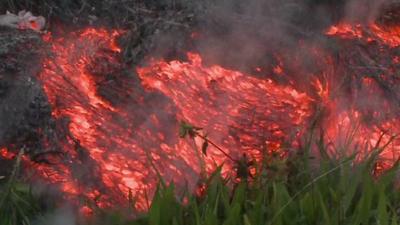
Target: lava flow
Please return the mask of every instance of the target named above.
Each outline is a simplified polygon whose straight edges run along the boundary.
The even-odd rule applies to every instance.
[[[261,80],[239,72],[228,70],[218,66],[207,67],[202,65],[200,55],[190,54],[191,62],[153,62],[147,67],[138,68],[138,73],[142,83],[114,68],[124,67],[118,60],[119,49],[116,44],[117,31],[87,29],[58,39],[49,40],[54,55],[46,60],[40,78],[53,109],[53,115],[56,119],[67,122],[67,136],[62,146],[66,156],[63,162],[51,167],[40,166],[39,171],[45,179],[53,183],[58,183],[63,191],[71,195],[95,199],[97,204],[102,207],[112,206],[116,202],[126,202],[131,192],[137,197],[137,207],[143,209],[148,208],[149,200],[144,197],[151,195],[155,188],[160,174],[165,180],[193,188],[202,170],[211,171],[219,164],[226,162],[225,172],[231,171],[232,165],[219,151],[211,147],[206,158],[196,149],[197,141],[179,139],[179,121],[186,121],[204,128],[209,138],[219,145],[235,158],[246,152],[254,157],[262,156],[264,148],[276,150],[285,146],[294,146],[311,112],[310,105],[311,99],[305,95],[288,86],[279,86],[269,79]],[[125,80],[115,96],[106,95],[117,86],[109,84],[114,82],[106,79],[111,75]],[[147,88],[142,88],[141,83]]]
[[[64,154],[56,163],[36,165],[36,171],[45,181],[57,185],[69,198],[88,199],[100,207],[111,207],[117,204],[128,204],[131,197],[135,197],[136,207],[144,210],[148,208],[151,196],[157,185],[160,175],[167,181],[174,181],[179,187],[193,189],[202,172],[209,172],[224,162],[224,174],[233,173],[233,164],[217,149],[210,146],[205,156],[201,151],[201,140],[179,138],[180,120],[204,128],[201,132],[236,160],[245,153],[256,160],[271,151],[285,152],[299,147],[306,132],[317,124],[324,128],[323,136],[332,156],[346,149],[353,149],[359,152],[360,157],[379,147],[387,147],[381,157],[392,162],[399,156],[400,142],[394,135],[399,131],[400,117],[392,103],[396,95],[383,88],[383,83],[395,88],[397,79],[393,79],[393,70],[382,71],[377,75],[363,76],[371,72],[364,69],[360,72],[353,57],[343,54],[340,62],[333,61],[333,56],[320,62],[328,62],[320,78],[312,77],[308,92],[298,90],[294,79],[282,85],[266,75],[262,78],[237,71],[230,70],[217,65],[205,66],[199,54],[188,53],[188,61],[166,61],[162,59],[153,59],[135,70],[124,65],[120,59],[120,51],[117,41],[122,31],[89,28],[58,38],[46,38],[52,54],[43,61],[43,69],[39,77],[52,108],[52,114],[58,125],[57,143]],[[341,25],[330,28],[326,35],[341,39],[360,39],[369,49],[373,41],[378,43],[379,52],[386,46],[391,49],[398,47],[400,38],[396,30],[389,31],[373,25],[368,30],[373,33],[367,36],[362,26]],[[287,74],[282,63],[273,71],[283,77]],[[339,67],[344,71],[332,69],[333,65],[344,61],[346,66]],[[388,50],[392,65],[396,56]],[[8,157],[7,151],[2,149],[0,156]],[[356,88],[350,85],[357,82]],[[328,52],[321,54],[330,56]]]
[[[254,157],[263,154],[261,149],[266,148],[272,150],[280,149],[285,141],[291,146],[297,139],[311,113],[310,105],[311,99],[304,93],[300,93],[290,86],[281,86],[269,79],[258,79],[244,73],[228,70],[217,66],[203,67],[200,55],[189,53],[190,62],[183,62],[175,61],[169,62],[161,61],[153,62],[147,67],[138,69],[138,73],[143,82],[144,86],[159,90],[167,96],[171,98],[178,109],[177,118],[202,127],[209,133],[209,137],[227,150],[229,154],[237,158],[244,150]],[[217,154],[216,159],[224,159],[216,152],[211,154]]]
[[[365,158],[372,150],[381,151],[378,169],[388,168],[400,158],[400,141],[398,137],[400,121],[398,100],[399,96],[397,91],[400,85],[396,72],[399,68],[399,59],[398,48],[400,44],[400,31],[397,25],[386,26],[373,23],[367,25],[347,23],[343,22],[331,27],[326,33],[327,35],[345,42],[349,40],[355,51],[350,53],[343,51],[342,57],[344,69],[340,72],[347,73],[348,88],[351,88],[351,92],[347,97],[352,100],[344,100],[339,98],[331,99],[328,106],[335,114],[330,116],[326,125],[326,139],[335,144],[330,151],[344,155],[356,153],[359,159]],[[339,78],[339,73],[333,75]]]
[[[142,95],[135,98],[134,82],[130,88],[123,89],[119,96],[101,96],[101,87],[106,89],[111,87],[115,92],[116,87],[102,71],[111,72],[113,76],[117,76],[119,72],[114,68],[122,66],[117,57],[119,50],[114,43],[119,32],[96,29],[87,29],[80,32],[72,33],[67,37],[51,40],[53,56],[44,62],[44,69],[40,76],[46,93],[52,105],[54,117],[67,122],[67,139],[62,146],[67,156],[60,168],[41,167],[42,170],[48,170],[61,179],[55,179],[43,172],[45,178],[51,182],[60,184],[62,190],[73,196],[85,197],[96,202],[99,207],[107,207],[126,202],[130,193],[134,193],[137,199],[137,207],[142,209],[147,208],[148,200],[144,196],[150,196],[157,183],[157,173],[164,175],[166,180],[172,180],[178,177],[183,179],[174,181],[182,183],[186,180],[193,184],[196,178],[197,170],[192,161],[192,147],[180,139],[167,140],[175,130],[163,126],[173,127],[162,122],[170,118],[174,110],[172,106],[162,103],[165,99],[152,95]],[[129,99],[127,104],[115,103],[116,100]],[[143,103],[143,98],[152,99],[156,102]],[[119,76],[129,79],[123,73]]]
[[[400,26],[383,27],[378,25],[374,23],[369,24],[367,28],[360,24],[341,23],[333,26],[326,32],[327,35],[338,36],[342,38],[349,39],[357,38],[360,39],[364,39],[370,42],[376,41],[378,40],[383,43],[388,45],[391,47],[398,47],[400,44]]]

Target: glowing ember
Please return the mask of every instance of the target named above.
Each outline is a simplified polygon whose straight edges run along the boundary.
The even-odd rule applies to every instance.
[[[0,158],[7,159],[11,159],[15,158],[16,154],[7,150],[6,148],[0,148]]]
[[[361,38],[363,37],[361,27],[361,25],[355,25],[355,26],[351,24],[341,23],[342,24],[332,26],[326,33],[328,35],[335,36],[339,36],[346,39],[349,38]]]

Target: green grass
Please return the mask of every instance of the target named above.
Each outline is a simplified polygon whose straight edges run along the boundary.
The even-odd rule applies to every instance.
[[[227,185],[228,181],[220,176],[219,170],[215,172],[207,181],[207,190],[203,197],[188,195],[188,202],[184,205],[174,196],[174,185],[162,187],[157,191],[149,212],[130,222],[114,224],[136,225],[143,224],[156,225],[160,224],[210,225],[214,224],[233,225],[250,225],[269,224],[273,225],[296,224],[374,224],[391,225],[398,224],[399,194],[396,185],[396,179],[397,165],[377,178],[371,175],[374,168],[374,155],[362,163],[354,164],[351,157],[337,162],[321,160],[319,172],[312,172],[303,167],[295,168],[280,167],[286,171],[280,171],[279,167],[273,168],[266,168],[263,173],[257,176],[251,181],[243,181],[233,185],[232,189]],[[288,173],[291,168],[297,171],[293,174]],[[285,165],[286,161],[277,164]],[[307,161],[298,163],[305,165]]]
[[[329,225],[348,225],[368,224],[391,225],[399,224],[400,200],[400,193],[398,189],[398,163],[391,169],[384,172],[379,176],[373,176],[379,152],[383,149],[375,149],[364,161],[355,163],[354,156],[337,159],[333,159],[324,154],[318,160],[310,157],[307,149],[300,149],[294,154],[283,160],[275,155],[266,156],[264,160],[253,166],[257,172],[254,177],[242,178],[242,181],[234,182],[235,177],[223,178],[219,169],[198,183],[206,187],[202,195],[197,195],[190,192],[179,196],[175,190],[174,184],[168,184],[161,182],[155,194],[150,208],[147,213],[134,214],[132,208],[130,212],[125,209],[112,211],[96,209],[93,218],[87,219],[79,224],[86,225],[195,225],[257,225],[261,224],[272,225],[318,224]],[[12,177],[0,186],[0,225],[12,225],[31,224],[31,221],[40,219],[46,212],[40,209],[38,199],[29,190],[26,185],[21,185],[17,180],[18,164],[18,159]]]
[[[38,199],[34,196],[31,189],[29,185],[20,181],[18,178],[20,167],[20,163],[23,152],[22,150],[18,156],[17,156],[15,165],[11,174],[6,182],[0,184],[0,225],[27,225],[31,224],[31,220],[38,217],[41,213]]]

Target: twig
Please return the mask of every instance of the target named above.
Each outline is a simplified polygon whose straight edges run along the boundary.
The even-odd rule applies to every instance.
[[[206,141],[210,144],[216,148],[221,152],[228,158],[234,162],[237,162],[237,160],[236,160],[232,157],[220,147],[216,144],[203,135],[196,131],[195,132],[196,136],[200,137],[201,138],[205,141]]]
[[[126,9],[130,12],[136,14],[134,13],[140,12],[148,14],[154,14],[154,11],[139,7],[131,8],[132,7],[125,6]]]

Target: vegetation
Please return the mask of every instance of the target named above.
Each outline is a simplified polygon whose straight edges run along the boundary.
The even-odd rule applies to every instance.
[[[268,155],[258,164],[244,163],[237,159],[237,173],[236,177],[224,178],[221,174],[221,166],[212,174],[199,183],[199,189],[193,193],[189,192],[182,196],[176,196],[174,184],[160,183],[148,212],[141,214],[136,214],[134,218],[127,216],[125,211],[113,212],[98,209],[90,220],[80,224],[107,225],[181,225],[204,225],[208,224],[241,225],[327,224],[334,225],[373,224],[392,225],[399,224],[400,194],[397,180],[398,164],[383,172],[379,176],[375,175],[378,156],[383,149],[377,148],[361,162],[355,162],[355,156],[345,157],[339,160],[333,159],[324,154],[317,160],[310,156],[308,148],[298,149],[297,153],[284,158],[274,154]],[[40,208],[40,202],[25,185],[21,185],[18,181],[17,176],[20,157],[18,157],[14,171],[9,180],[0,186],[0,225],[9,225],[32,224],[31,222],[41,220],[46,212]],[[183,123],[181,131],[181,137],[192,138],[199,134],[199,128]],[[254,171],[250,177],[246,175],[250,168]],[[205,142],[210,142],[209,138],[203,137]]]
[[[323,153],[318,166],[310,164],[316,161],[308,155],[309,149],[299,149],[298,154],[283,159],[276,155],[267,156],[264,161],[255,166],[256,174],[252,177],[243,178],[242,173],[238,168],[235,179],[221,177],[221,168],[217,169],[204,183],[204,193],[195,195],[190,194],[178,200],[174,194],[174,185],[165,186],[161,185],[155,195],[150,209],[148,213],[126,224],[149,224],[153,225],[160,224],[227,224],[237,225],[266,224],[333,224],[398,224],[399,198],[396,176],[398,169],[398,164],[378,176],[375,176],[378,154],[383,149],[376,149],[362,162],[355,163],[355,156],[334,160]],[[240,177],[240,182],[233,181]],[[193,127],[196,132],[197,128]],[[233,187],[229,186],[233,183]]]
[[[23,152],[22,150],[18,156],[17,156],[15,165],[11,175],[7,181],[3,183],[0,183],[0,225],[26,225],[30,224],[32,219],[40,215],[40,209],[38,200],[33,194],[30,186],[25,183],[20,182],[17,178],[20,167],[20,163]]]

